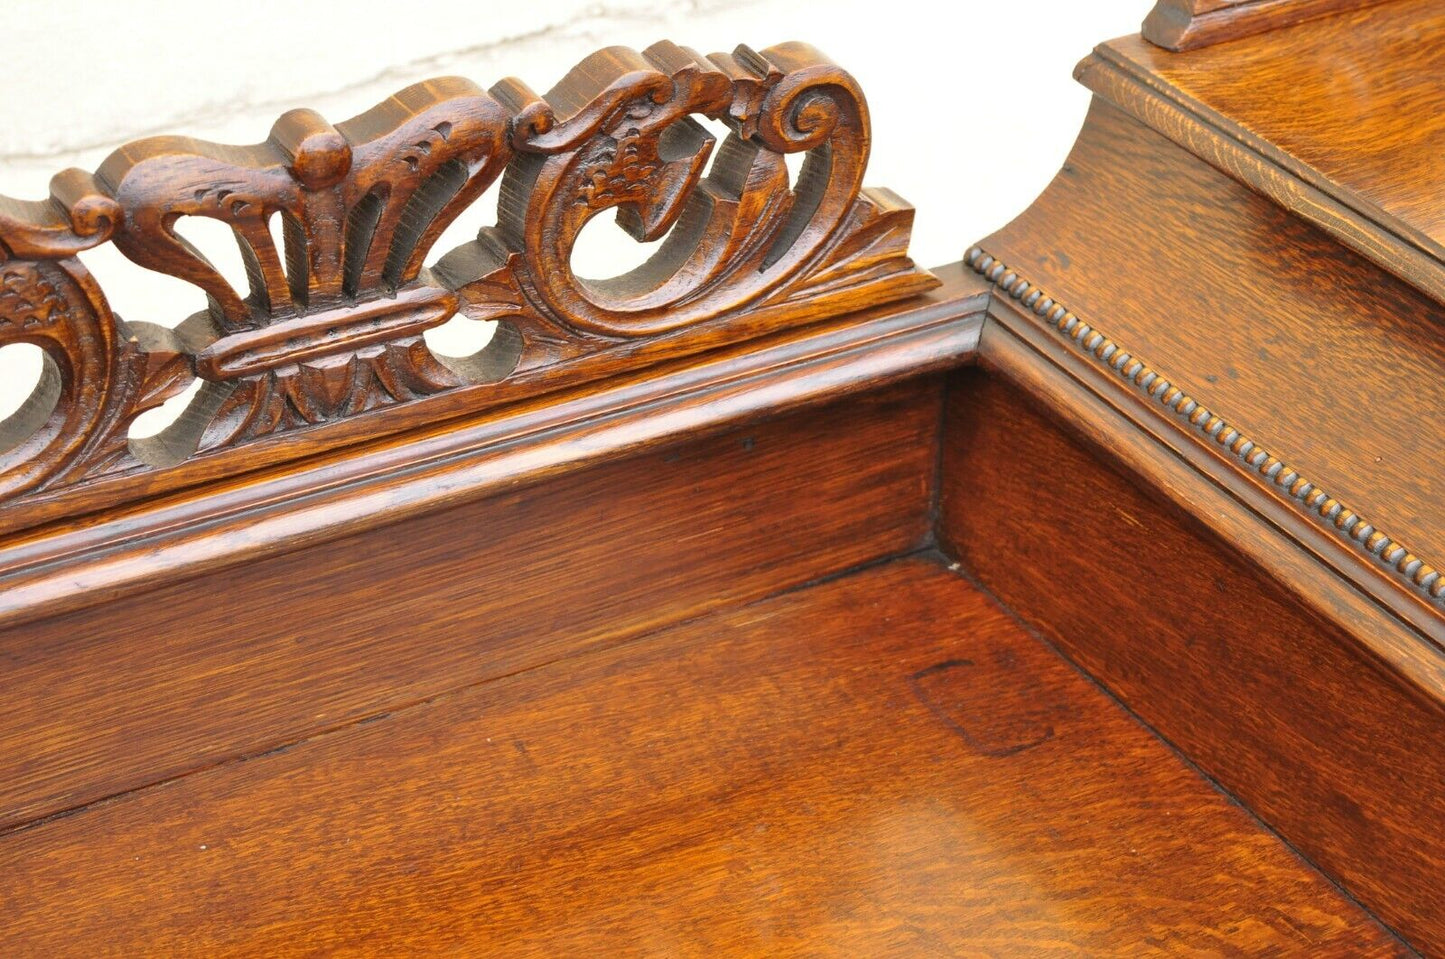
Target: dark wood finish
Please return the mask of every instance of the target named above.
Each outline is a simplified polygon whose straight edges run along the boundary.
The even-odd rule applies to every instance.
[[[1402,948],[1278,841],[964,581],[927,562],[905,561],[711,616],[623,647],[483,685],[266,756],[226,765],[0,839],[0,886],[7,951],[51,955],[157,952],[173,955],[294,954],[455,950],[513,955],[604,954],[884,955],[1205,951],[1212,954],[1401,955]]]
[[[1445,733],[1445,709],[1359,643],[1353,629],[1381,628],[1367,611],[1345,627],[1310,608],[1278,580],[1302,578],[1285,547],[1262,540],[1276,568],[1241,557],[1232,538],[1220,535],[1229,500],[1198,478],[1121,473],[1121,463],[1141,453],[1119,449],[1128,430],[1062,373],[1006,356],[1002,345],[992,353],[1010,378],[1047,375],[1066,399],[1036,410],[1020,391],[992,376],[963,376],[951,381],[947,415],[941,536],[947,551],[1144,719],[1412,942],[1432,953],[1445,949],[1445,923],[1436,892],[1445,877],[1445,762],[1438,747]],[[1054,416],[1067,408],[1070,429],[1085,442],[1062,432]],[[1158,446],[1144,455],[1152,464],[1169,455]],[[1039,382],[1029,382],[1030,396],[1047,397]]]
[[[905,255],[913,211],[892,193],[861,188],[870,143],[867,107],[853,78],[809,46],[792,43],[707,57],[664,41],[640,53],[616,46],[588,57],[544,97],[511,79],[486,92],[465,78],[443,78],[409,87],[362,115],[332,126],[312,110],[293,110],[278,120],[266,141],[248,148],[161,136],[120,147],[93,174],[71,169],[54,178],[50,201],[27,203],[0,197],[0,344],[31,342],[47,350],[47,375],[21,413],[0,424],[0,505],[7,528],[74,513],[81,489],[93,507],[117,479],[162,470],[148,488],[175,488],[186,479],[164,471],[190,458],[216,454],[215,473],[230,474],[645,365],[918,293],[938,285]],[[207,307],[172,330],[117,318],[74,254],[111,240],[136,264],[189,281],[204,291]],[[666,239],[657,254],[634,272],[606,281],[581,281],[569,266],[573,244],[592,217],[613,212],[638,240]],[[184,217],[214,218],[232,229],[247,268],[250,291],[236,290],[176,229]],[[426,259],[442,231],[500,177],[499,224],[426,267]],[[489,344],[468,358],[432,354],[422,334],[456,316],[497,325]],[[180,418],[157,437],[130,442],[130,423],[198,378],[204,384]],[[733,130],[708,168],[716,140],[692,115],[723,121]],[[784,156],[806,154],[799,181],[790,185]],[[284,252],[272,238],[271,220],[284,225]],[[38,496],[52,506],[49,514],[25,510]]]
[[[273,748],[466,685],[611,642],[647,629],[919,546],[926,541],[939,397],[936,381],[903,387],[538,484],[516,485],[485,499],[278,557],[232,545],[246,562],[204,578],[165,583],[98,607],[0,632],[8,708],[0,720],[0,825],[14,825],[214,763]]]
[[[1170,54],[1138,38],[1124,38],[1100,46],[1079,68],[1083,83],[1182,145],[1307,220],[1317,223],[1385,268],[1445,303],[1445,175],[1437,161],[1445,142],[1445,94],[1432,79],[1445,71],[1445,12],[1432,0],[1399,0],[1184,54]]]
[[[1284,465],[1271,477],[1261,475],[1255,449],[1223,448],[1224,427],[1202,442],[1282,503],[1301,526],[1329,534],[1321,549],[1347,566],[1363,588],[1398,607],[1417,629],[1445,640],[1438,612],[1445,600],[1445,583],[1428,573],[1445,569],[1445,524],[1436,505],[1445,495],[1445,481],[1421,440],[1445,430],[1445,347],[1438,333],[1445,309],[1337,244],[1332,238],[1229,179],[1110,106],[1097,102],[1067,166],[1036,204],[982,246],[1119,346],[1117,355],[1133,356]],[[1160,403],[1130,382],[1131,399],[1165,413]],[[1342,506],[1332,516],[1318,491]]]
[[[1362,9],[1380,3],[1384,0],[1158,0],[1143,22],[1142,37],[1150,42],[1176,52],[1222,43],[1319,18]]]

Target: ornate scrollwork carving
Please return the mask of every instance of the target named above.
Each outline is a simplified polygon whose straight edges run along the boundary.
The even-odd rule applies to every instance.
[[[119,218],[119,205],[100,191],[88,173],[71,169],[54,177],[50,200],[30,203],[0,198],[0,346],[28,342],[44,351],[44,369],[38,385],[16,414],[0,424],[0,500],[51,482],[74,482],[128,460],[125,431],[136,416],[182,390],[188,375],[171,333],[159,327],[128,326],[112,315],[96,282],[73,254],[108,241]]]
[[[858,196],[868,149],[868,115],[854,79],[805,44],[786,44],[759,54],[747,49],[705,59],[667,42],[640,53],[614,47],[586,60],[543,98],[511,81],[496,89],[518,112],[513,144],[519,155],[503,180],[499,230],[526,265],[528,289],[541,307],[578,330],[629,336],[670,331],[749,305],[785,288],[834,244],[853,213],[871,214],[870,198]],[[657,256],[635,271],[602,283],[581,280],[571,270],[570,253],[582,229],[593,217],[614,209],[620,225],[641,242],[668,236]],[[720,147],[692,114],[728,121],[734,131]],[[786,153],[808,153],[797,188],[789,189]],[[717,159],[707,177],[703,170],[716,147]]]
[[[0,495],[174,463],[189,455],[509,377],[524,378],[558,363],[766,310],[777,326],[921,291],[937,283],[905,255],[912,211],[890,194],[860,189],[870,141],[867,107],[852,77],[801,43],[705,56],[664,41],[642,52],[612,47],[586,59],[544,96],[511,79],[486,92],[463,78],[443,78],[412,86],[362,115],[333,126],[309,109],[286,113],[262,143],[239,148],[178,137],[150,138],[117,149],[93,175],[71,170],[58,176],[45,203],[0,200],[0,344],[31,341],[46,350],[48,372],[30,402],[0,430]],[[204,291],[206,307],[174,328],[122,323],[74,255],[108,240],[142,267],[184,279]],[[586,224],[606,212],[638,241],[663,241],[642,267],[608,281],[583,280],[572,271],[572,250]],[[207,217],[231,228],[245,264],[249,290],[237,290],[176,228],[182,217]],[[428,268],[426,259],[441,233],[500,177],[499,221]],[[473,357],[443,358],[429,350],[423,334],[457,315],[499,323],[490,345]],[[136,415],[176,394],[195,377],[203,382],[186,415],[153,440],[127,445],[126,432]],[[721,144],[695,116],[724,122],[731,130]],[[785,155],[806,154],[798,182],[790,184]]]

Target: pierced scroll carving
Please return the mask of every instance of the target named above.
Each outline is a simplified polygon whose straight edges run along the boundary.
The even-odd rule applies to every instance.
[[[90,175],[72,169],[54,177],[50,202],[29,203],[0,198],[0,344],[29,343],[43,349],[45,366],[39,385],[14,416],[0,424],[0,501],[43,484],[71,484],[129,462],[125,431],[135,417],[181,391],[191,374],[172,331],[146,324],[127,325],[112,314],[98,285],[73,254],[108,241],[119,218],[118,204],[101,192]]]
[[[888,192],[861,189],[869,142],[868,108],[852,77],[802,43],[705,57],[665,41],[641,53],[614,47],[590,56],[544,96],[511,79],[487,91],[455,76],[414,85],[361,115],[333,126],[312,110],[289,111],[261,143],[237,148],[177,136],[145,139],[116,150],[93,175],[73,169],[56,176],[48,202],[0,201],[0,345],[28,341],[45,349],[47,370],[34,397],[0,429],[0,498],[169,465],[193,456],[445,393],[538,376],[539,371],[596,354],[637,355],[636,344],[764,313],[771,328],[920,292],[937,283],[905,254],[913,211]],[[107,241],[140,266],[188,281],[204,294],[204,308],[172,329],[119,319],[75,255]],[[570,265],[573,247],[589,220],[607,213],[638,241],[663,241],[641,267],[608,281],[581,280]],[[249,290],[237,290],[176,228],[185,217],[206,217],[228,226],[242,254]],[[428,257],[443,231],[500,179],[499,222],[427,267]],[[457,315],[498,324],[491,343],[470,358],[436,356],[423,335]],[[126,441],[134,417],[178,394],[197,378],[203,383],[180,420],[152,440]],[[790,184],[785,155],[806,153],[798,182]],[[724,122],[731,131],[721,143],[694,117]]]

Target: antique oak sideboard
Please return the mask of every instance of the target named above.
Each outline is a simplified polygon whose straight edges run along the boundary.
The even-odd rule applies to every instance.
[[[1011,224],[932,272],[908,258],[911,207],[863,181],[871,136],[864,96],[846,70],[799,42],[706,56],[671,43],[595,53],[543,95],[518,81],[429,80],[343,123],[294,109],[251,147],[159,136],[120,147],[95,170],[59,172],[45,201],[0,200],[0,347],[44,351],[31,397],[0,428],[0,949],[5,956],[387,954],[614,955],[1445,955],[1445,546],[1445,375],[1445,4],[1437,0],[1160,0],[1138,36],[1101,44],[1076,70],[1096,98],[1056,181]],[[196,289],[185,318],[118,316],[82,261],[101,244]],[[574,274],[572,245],[598,214],[658,248],[642,267],[605,281]],[[247,269],[240,283],[186,238],[193,217],[229,227]],[[443,230],[495,189],[498,217],[457,249],[434,249]],[[490,337],[469,356],[446,355],[431,333],[451,323]],[[158,407],[180,412],[154,436],[134,424]]]

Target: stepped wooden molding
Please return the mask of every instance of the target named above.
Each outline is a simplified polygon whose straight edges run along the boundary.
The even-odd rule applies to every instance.
[[[1385,0],[1159,0],[1143,22],[1142,37],[1151,42],[1176,53],[1286,27],[1294,24],[1372,6]]]
[[[1445,97],[1438,82],[1445,45],[1445,12],[1432,0],[1343,0],[1317,5],[1337,15],[1304,17],[1276,30],[1176,56],[1139,37],[1124,37],[1101,44],[1075,68],[1076,79],[1097,94],[1206,162],[1312,224],[1445,305],[1445,220],[1441,214],[1442,167],[1435,161],[1445,123]],[[1322,123],[1299,122],[1326,101],[1339,113]],[[1344,97],[1338,90],[1342,63],[1359,85]],[[1279,4],[1280,10],[1305,10],[1313,0]],[[1243,11],[1276,6],[1264,2],[1239,5]],[[1232,81],[1247,72],[1253,80],[1246,85]],[[1205,16],[1230,13],[1233,6]]]
[[[1252,474],[1281,492],[1314,522],[1358,550],[1440,608],[1445,608],[1445,576],[1410,550],[1236,428],[1135,355],[1078,316],[1013,269],[975,245],[965,256],[965,265],[994,284],[995,288],[1046,322],[1047,326],[1081,353],[1171,414],[1192,432],[1224,450]]]
[[[893,194],[861,187],[869,149],[869,111],[854,79],[812,47],[796,43],[708,56],[664,41],[641,52],[615,46],[588,57],[544,96],[511,79],[485,90],[460,77],[441,78],[409,87],[363,114],[335,125],[304,108],[282,115],[262,144],[235,147],[179,137],[154,137],[120,147],[93,173],[70,169],[54,177],[48,201],[0,200],[0,346],[28,342],[44,350],[44,373],[29,400],[0,427],[0,514],[136,474],[152,474],[292,433],[309,440],[209,469],[208,478],[506,401],[929,290],[939,282],[906,256],[913,211]],[[187,281],[204,293],[204,308],[173,327],[117,314],[76,255],[110,242],[138,266]],[[572,271],[571,253],[585,225],[607,212],[638,242],[663,241],[646,264],[609,281],[583,279]],[[249,290],[235,288],[179,228],[191,216],[229,226],[245,264]],[[440,234],[499,181],[498,223],[427,265]],[[429,348],[424,334],[456,317],[494,325],[488,344],[470,357],[445,357]],[[202,385],[173,424],[153,438],[130,439],[135,417],[184,392],[198,378]],[[432,415],[384,417],[444,396]],[[723,122],[731,130],[721,145],[697,117]],[[785,156],[805,154],[798,181],[790,182]],[[337,423],[372,413],[360,430],[337,430]]]

